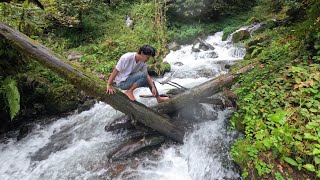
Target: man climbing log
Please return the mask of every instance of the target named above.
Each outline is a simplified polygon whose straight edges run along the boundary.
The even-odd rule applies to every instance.
[[[129,52],[122,55],[109,78],[107,84],[106,92],[110,95],[114,94],[115,92],[112,82],[115,80],[118,87],[123,90],[127,90],[124,94],[132,101],[136,100],[133,94],[134,90],[139,87],[148,87],[152,93],[153,96],[156,97],[158,103],[162,102],[169,99],[168,97],[161,97],[158,92],[153,81],[152,80],[147,71],[147,65],[146,63],[150,58],[155,56],[156,52],[155,48],[148,45],[145,45],[140,48],[138,52]]]

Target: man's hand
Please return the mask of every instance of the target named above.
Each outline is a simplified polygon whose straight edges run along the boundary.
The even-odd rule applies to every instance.
[[[113,86],[111,85],[107,85],[106,92],[107,94],[112,95],[110,94],[115,94],[115,90]]]

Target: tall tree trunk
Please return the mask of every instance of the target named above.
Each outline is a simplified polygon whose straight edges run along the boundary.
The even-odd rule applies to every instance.
[[[140,122],[153,129],[181,143],[183,142],[184,135],[185,133],[183,129],[169,122],[170,119],[162,115],[140,103],[130,101],[121,91],[117,90],[115,95],[107,95],[105,92],[105,83],[97,79],[93,76],[80,70],[61,60],[65,58],[59,57],[42,45],[32,40],[20,32],[13,29],[0,21],[0,37],[6,39],[19,51],[26,56],[37,61],[44,66],[45,66],[57,73],[63,77],[76,87],[84,91],[88,94],[110,105],[114,108],[130,116],[135,120]]]

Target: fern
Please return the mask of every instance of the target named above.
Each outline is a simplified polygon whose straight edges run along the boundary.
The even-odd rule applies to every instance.
[[[10,115],[11,121],[17,115],[20,109],[20,94],[17,87],[17,84],[15,80],[10,78],[6,78],[3,82],[1,89],[4,94],[7,101],[8,106],[9,106],[10,111]]]

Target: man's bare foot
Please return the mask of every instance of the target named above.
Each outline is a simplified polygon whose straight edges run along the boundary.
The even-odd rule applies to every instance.
[[[164,97],[158,96],[157,99],[158,104],[159,103],[163,102],[170,99],[168,98],[170,97],[165,97],[164,95]]]
[[[131,101],[135,101],[136,100],[132,92],[128,91],[126,91],[125,94]]]

